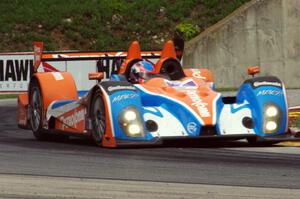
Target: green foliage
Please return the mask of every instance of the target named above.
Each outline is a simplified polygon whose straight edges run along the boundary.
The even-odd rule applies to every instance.
[[[176,26],[176,31],[177,31],[183,36],[184,40],[189,40],[191,39],[198,34],[199,28],[196,26],[191,22],[183,22]]]
[[[300,128],[300,117],[299,116],[295,118],[292,120],[292,122],[291,126],[294,127]]]
[[[18,95],[16,94],[0,94],[0,99],[6,99],[17,98]]]
[[[210,8],[213,8],[219,5],[217,4],[220,4],[220,0],[203,0],[204,5]]]
[[[198,12],[194,18],[194,23],[196,23],[199,27],[202,30],[206,28],[220,20],[227,16],[227,15],[231,13],[237,8],[243,4],[249,1],[250,0],[202,0],[201,3],[202,3],[204,7],[202,10],[202,12]]]
[[[41,40],[45,42],[45,50],[70,50],[74,49],[85,50],[105,50],[126,49],[131,40],[140,40],[142,48],[160,49],[163,42],[173,37],[174,31],[178,31],[182,32],[186,40],[190,39],[200,31],[215,23],[248,0],[143,0],[137,1],[129,0],[127,1],[121,0],[18,0],[0,0],[0,51],[32,51],[32,40]]]
[[[200,2],[196,0],[190,0],[188,1],[176,1],[176,3],[172,3],[168,5],[167,6],[166,8],[167,16],[171,18],[169,19],[176,21],[180,20],[184,20],[189,17],[190,14],[192,9]]]

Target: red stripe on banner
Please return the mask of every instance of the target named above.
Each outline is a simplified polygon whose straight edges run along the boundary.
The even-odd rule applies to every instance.
[[[33,52],[3,52],[5,53],[0,53],[0,56],[6,56],[9,55],[7,56],[14,55],[32,55],[33,56],[34,55]]]
[[[300,106],[295,106],[293,107],[289,107],[290,112],[291,111],[296,110],[300,110]]]
[[[56,69],[56,68],[45,62],[42,62],[43,68],[45,73],[46,72],[60,72],[60,71]]]

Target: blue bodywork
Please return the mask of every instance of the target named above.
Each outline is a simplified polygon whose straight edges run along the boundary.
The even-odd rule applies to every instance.
[[[111,115],[113,119],[113,125],[116,138],[120,140],[141,140],[148,141],[153,140],[154,136],[149,132],[145,126],[145,122],[144,120],[145,137],[127,137],[118,123],[118,117],[123,109],[132,106],[136,107],[140,113],[142,117],[146,114],[151,114],[157,117],[163,118],[163,114],[160,110],[167,110],[169,114],[175,117],[178,121],[185,129],[187,137],[202,137],[204,127],[201,123],[190,110],[175,100],[170,99],[169,97],[154,93],[146,92],[139,86],[135,86],[136,90],[137,91],[121,90],[110,95],[109,96],[111,107]],[[244,109],[250,110],[251,113],[249,117],[253,120],[254,126],[253,130],[256,136],[263,137],[268,137],[283,134],[286,132],[288,115],[287,114],[287,107],[284,87],[266,85],[262,85],[256,88],[251,85],[251,83],[245,82],[240,88],[236,97],[236,101],[234,103],[227,105],[230,106],[230,114],[234,114]],[[280,112],[280,120],[276,132],[272,133],[268,133],[264,132],[264,113],[267,105],[273,105],[279,108]],[[221,113],[225,105],[221,96],[216,101],[216,123],[212,128],[216,129],[216,134],[213,136],[223,136],[219,123],[222,118],[220,118]],[[115,99],[121,96],[132,96],[116,102]],[[118,76],[114,77],[114,81],[118,81]],[[164,118],[166,122],[169,118]],[[243,135],[242,131],[239,135]]]
[[[211,103],[215,108],[213,110],[214,120],[214,124],[210,126],[205,125],[199,115],[191,109],[191,105],[184,104],[179,98],[174,99],[166,95],[150,92],[141,85],[133,85],[127,82],[121,81],[118,75],[113,75],[111,81],[100,82],[95,88],[100,88],[106,97],[110,112],[108,114],[111,119],[111,125],[115,139],[121,141],[142,141],[149,142],[158,139],[168,137],[176,137],[180,138],[185,137],[193,138],[206,137],[218,137],[220,138],[228,136],[243,138],[248,136],[267,137],[282,135],[286,133],[288,121],[286,95],[283,84],[276,78],[255,78],[244,82],[240,88],[236,97],[231,97],[231,101],[227,101],[218,93],[208,85],[209,92],[216,93],[215,97]],[[120,116],[124,110],[130,107],[134,107],[137,111],[143,127],[143,136],[131,136],[125,133],[120,121]],[[276,131],[271,133],[265,131],[266,121],[265,110],[270,106],[277,107],[279,111],[279,115],[276,119],[277,123]],[[51,109],[59,108],[71,103],[78,103],[74,100],[63,100],[54,102],[51,106]],[[93,90],[87,91],[78,91],[79,98],[85,100],[92,96]],[[158,130],[149,130],[146,124],[149,120],[153,120],[158,126]],[[248,120],[248,126],[244,124],[244,120]],[[184,85],[180,91],[185,89]],[[85,127],[88,128],[87,122]]]
[[[272,86],[263,86],[253,89],[250,84],[245,84],[241,86],[241,87],[237,95],[237,103],[241,102],[245,100],[249,101],[251,103],[249,104],[255,123],[255,131],[257,135],[263,137],[267,136],[271,136],[279,134],[283,134],[286,132],[288,120],[288,108],[287,106],[285,92],[283,88]],[[277,131],[271,134],[265,133],[263,128],[265,108],[268,105],[274,105],[280,108],[281,120],[279,124],[280,126]]]

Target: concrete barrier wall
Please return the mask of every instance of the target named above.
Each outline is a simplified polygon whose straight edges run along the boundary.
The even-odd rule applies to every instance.
[[[248,66],[252,66],[257,65],[261,66],[261,75],[275,75],[285,82],[286,86],[290,88],[300,88],[300,0],[253,0],[241,7],[229,16],[208,29],[190,41],[186,43],[185,53],[183,58],[184,66],[189,67],[207,67],[213,72],[217,86],[225,88],[232,87],[238,87],[248,76],[246,71]]]

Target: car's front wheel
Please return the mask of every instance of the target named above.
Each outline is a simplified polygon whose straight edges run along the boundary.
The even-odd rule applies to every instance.
[[[97,145],[101,145],[102,141],[106,128],[106,120],[105,107],[103,99],[100,91],[96,92],[92,100],[91,107],[91,116],[90,114],[92,126],[92,137],[95,142]]]

